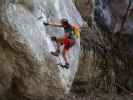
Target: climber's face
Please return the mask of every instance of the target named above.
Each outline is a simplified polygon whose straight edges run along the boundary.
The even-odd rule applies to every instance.
[[[65,23],[63,24],[62,24],[64,28],[65,28],[69,25]]]
[[[65,18],[64,18],[60,20],[63,27],[65,28],[69,26],[69,23],[67,19]]]
[[[62,23],[63,27],[66,28],[68,27],[68,23]]]

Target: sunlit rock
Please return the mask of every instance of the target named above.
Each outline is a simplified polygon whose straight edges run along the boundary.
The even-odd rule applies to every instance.
[[[75,23],[82,26],[82,20],[73,3],[71,0],[1,0],[0,3],[0,53],[1,51],[0,58],[0,99],[3,100],[7,99],[12,100],[18,100],[22,99],[23,100],[27,99],[40,100],[53,100],[62,97],[64,93],[68,93],[70,89],[78,66],[78,62],[80,49],[80,44],[78,39],[76,44],[70,51],[69,57],[70,63],[70,69],[64,69],[57,66],[57,63],[61,61],[63,64],[62,56],[59,58],[53,57],[50,53],[51,50],[56,50],[53,44],[49,38],[52,35],[59,36],[63,36],[63,30],[58,28],[49,27],[49,26],[45,27],[43,24],[43,21],[51,21],[55,23],[59,23],[59,19],[66,17],[71,23]],[[41,19],[38,18],[41,17]]]

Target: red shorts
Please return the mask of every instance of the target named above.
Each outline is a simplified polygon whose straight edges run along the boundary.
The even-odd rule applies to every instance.
[[[63,43],[64,41],[64,48],[65,50],[69,50],[69,48],[71,48],[75,43],[75,41],[70,39],[64,39]]]

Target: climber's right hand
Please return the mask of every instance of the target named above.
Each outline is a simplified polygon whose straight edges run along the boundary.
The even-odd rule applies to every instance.
[[[51,39],[52,41],[56,41],[57,40],[55,36],[52,36]]]
[[[43,24],[47,26],[48,25],[50,24],[47,22],[43,22]]]

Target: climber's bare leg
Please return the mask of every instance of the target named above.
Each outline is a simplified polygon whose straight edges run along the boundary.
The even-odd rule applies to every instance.
[[[64,39],[65,38],[57,38],[56,40],[57,46],[57,50],[61,51],[60,50],[60,46],[63,45]]]
[[[67,63],[68,65],[68,58],[67,60],[68,50],[64,49],[63,50],[63,57],[66,65]]]
[[[60,47],[63,43],[64,42],[64,38],[60,38],[52,37],[52,40],[56,42],[57,43],[57,47],[55,52],[50,52],[55,56],[59,56],[60,51]]]

